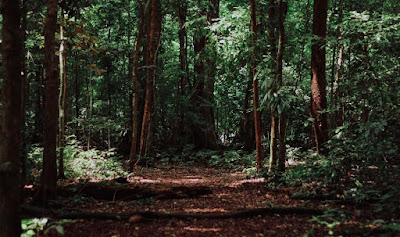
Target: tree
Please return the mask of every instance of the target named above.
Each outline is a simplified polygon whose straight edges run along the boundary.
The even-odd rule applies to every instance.
[[[3,74],[2,97],[2,107],[0,132],[0,236],[9,237],[20,236],[21,228],[19,213],[20,193],[20,155],[21,133],[22,107],[22,93],[21,58],[23,54],[22,45],[22,35],[20,29],[21,18],[20,11],[20,1],[16,0],[14,1],[2,1],[1,10],[3,15],[2,38],[2,70]]]
[[[64,17],[64,11],[61,7],[60,37],[59,60],[59,70],[60,80],[59,105],[59,131],[58,136],[59,158],[59,162],[58,177],[62,179],[66,178],[65,177],[64,172],[64,157],[65,135],[66,109],[67,84],[66,56],[65,48],[64,29],[65,20]]]
[[[186,92],[186,88],[189,84],[190,87],[189,75],[189,71],[187,53],[187,35],[186,26],[188,5],[187,1],[179,1],[177,8],[177,12],[179,24],[178,39],[179,37],[179,67],[180,71],[177,86],[176,113],[174,129],[171,140],[173,144],[177,145],[181,142],[182,136],[185,134],[183,133],[185,122],[185,111],[184,107],[187,105],[183,102]]]
[[[257,163],[257,170],[260,169],[263,158],[261,139],[261,113],[259,110],[259,102],[258,83],[258,79],[256,76],[257,64],[255,52],[255,48],[257,39],[257,33],[256,10],[256,4],[255,0],[250,0],[251,18],[251,27],[253,35],[252,40],[252,44],[253,48],[252,53],[252,67],[253,89],[253,94],[254,116],[255,133],[256,141],[256,147],[257,155],[256,159]]]
[[[204,30],[204,25],[200,25],[196,30],[193,41],[195,55],[194,72],[195,76],[191,96],[191,101],[196,117],[193,122],[193,136],[192,134],[194,145],[198,148],[203,148],[214,149],[218,148],[217,139],[215,131],[214,110],[213,105],[214,101],[213,92],[214,94],[215,72],[215,59],[208,57],[215,57],[215,55],[207,55],[207,50],[211,50],[207,46],[210,40],[207,35],[208,31]],[[206,17],[209,26],[213,25],[213,19],[217,18],[219,14],[219,0],[211,0],[206,2],[206,7],[201,5],[199,0],[197,4],[200,9],[199,16],[202,17]]]
[[[130,169],[133,170],[136,161],[137,151],[137,146],[139,134],[139,110],[139,101],[140,97],[138,77],[138,68],[140,53],[140,48],[142,40],[144,20],[145,20],[145,10],[142,1],[139,1],[139,12],[140,16],[139,20],[136,40],[135,45],[133,64],[132,76],[133,80],[133,89],[135,97],[134,96],[132,115],[133,119],[132,120],[133,124],[132,125],[132,135],[131,139],[132,139],[131,145],[130,156]]]
[[[41,175],[39,188],[36,195],[36,201],[45,204],[48,200],[56,199],[57,168],[56,159],[57,132],[58,116],[58,85],[57,64],[55,52],[55,34],[57,25],[57,8],[58,0],[47,0],[47,11],[45,19],[45,44],[44,48],[45,54],[45,109],[44,136],[43,169]]]
[[[270,94],[275,95],[278,89],[277,75],[277,71],[278,67],[277,62],[273,59],[277,59],[277,52],[275,31],[276,25],[276,5],[275,0],[269,0],[268,20],[269,22],[268,32],[268,36],[270,44],[270,52],[272,60],[270,60],[271,80],[272,80]],[[273,103],[271,103],[270,108],[270,115],[271,125],[270,132],[270,146],[269,169],[269,173],[276,169],[277,162],[278,158],[277,142],[279,141],[278,127],[279,123],[279,119],[276,115],[276,111],[275,107]]]
[[[314,120],[314,124],[313,128],[315,143],[318,153],[324,154],[328,151],[325,145],[329,138],[328,136],[327,115],[325,110],[327,109],[326,88],[326,81],[325,68],[326,56],[325,41],[327,28],[327,20],[328,0],[320,0],[318,1],[314,1],[313,14],[313,27],[312,34],[317,38],[313,40],[312,46],[311,67],[312,71],[311,88],[311,113]]]
[[[161,30],[161,8],[159,0],[151,0],[150,4],[150,19],[151,19],[148,33],[147,38],[147,48],[148,52],[146,66],[147,66],[146,83],[146,90],[145,105],[143,114],[143,118],[141,131],[140,142],[139,155],[142,157],[149,153],[150,150],[152,150],[152,135],[153,123],[152,114],[154,107],[154,84],[156,67],[157,53],[160,38]]]
[[[283,0],[277,0],[277,8],[278,12],[277,16],[278,34],[279,35],[278,40],[278,48],[276,62],[276,80],[279,88],[281,88],[283,84],[283,57],[284,53],[285,33],[284,19],[286,12],[287,7]],[[279,154],[277,164],[277,171],[284,171],[285,166],[286,150],[286,115],[285,111],[278,112],[279,113],[279,122],[278,126],[279,132]]]

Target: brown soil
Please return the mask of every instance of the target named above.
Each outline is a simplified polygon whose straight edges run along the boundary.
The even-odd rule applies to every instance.
[[[337,208],[346,212],[346,218],[340,221],[340,224],[330,229],[326,225],[311,221],[312,215],[285,214],[261,215],[250,217],[239,217],[227,219],[192,219],[167,218],[155,219],[135,215],[128,219],[120,220],[74,220],[63,224],[65,236],[161,236],[302,236],[312,231],[315,236],[327,236],[331,230],[334,235],[357,236],[367,236],[374,235],[378,225],[370,225],[374,219],[369,207],[356,207],[351,204],[328,202],[321,200],[309,200],[293,199],[292,195],[300,190],[300,187],[289,187],[269,188],[266,182],[261,178],[255,178],[247,179],[243,172],[211,168],[177,166],[179,167],[137,168],[136,173],[128,178],[128,184],[108,183],[116,186],[121,185],[125,188],[138,187],[154,191],[154,196],[140,197],[125,199],[103,200],[90,197],[74,196],[60,197],[57,203],[57,208],[64,211],[72,210],[81,212],[122,214],[126,213],[151,211],[162,213],[200,214],[204,215],[238,212],[243,209],[273,207],[300,207],[326,209]],[[207,187],[212,193],[187,196],[181,193],[177,196],[167,196],[176,190],[196,189],[196,187]],[[72,187],[70,182],[59,185],[61,190]],[[77,194],[82,194],[85,186],[81,184],[77,188]],[[58,236],[53,229],[46,235],[53,236]]]

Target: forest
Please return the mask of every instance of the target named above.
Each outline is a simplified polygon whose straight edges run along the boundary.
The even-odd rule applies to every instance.
[[[0,59],[0,237],[61,236],[385,236],[400,236],[400,1],[381,0],[108,0],[2,0],[0,7],[1,50]]]

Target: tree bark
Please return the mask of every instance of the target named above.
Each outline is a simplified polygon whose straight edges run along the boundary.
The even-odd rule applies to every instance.
[[[253,90],[253,95],[254,117],[255,132],[256,144],[256,149],[257,155],[256,159],[257,167],[257,171],[259,171],[261,167],[261,164],[263,160],[263,156],[261,140],[261,113],[259,110],[259,103],[258,82],[258,78],[256,78],[257,63],[256,58],[255,50],[257,38],[257,33],[256,10],[256,0],[250,0],[251,18],[251,28],[253,37],[252,38],[252,44],[253,48],[252,53],[252,68]]]
[[[21,230],[21,226],[20,217],[18,216],[20,199],[20,156],[21,134],[22,104],[22,87],[23,83],[21,75],[21,56],[23,55],[20,25],[21,20],[20,9],[20,0],[2,1],[1,10],[3,16],[2,35],[2,70],[3,74],[2,97],[2,107],[0,132],[0,236],[9,237],[20,236]]]
[[[283,86],[283,57],[284,51],[285,35],[284,18],[286,14],[287,5],[281,0],[277,0],[277,7],[278,13],[277,18],[279,38],[278,39],[278,47],[276,63],[277,64],[276,73],[277,73],[276,78],[279,89]],[[286,111],[283,110],[279,115],[279,122],[278,127],[279,131],[279,153],[277,165],[277,170],[281,172],[285,170],[286,148],[286,126],[287,128],[286,119]]]
[[[25,43],[26,39],[27,21],[27,0],[22,0],[22,12],[21,29],[22,39],[21,62],[21,69],[22,79],[21,92],[22,100],[21,98],[22,103],[21,112],[21,129],[22,133],[21,140],[21,151],[20,155],[21,167],[21,187],[26,183],[27,173],[27,156],[28,150],[27,146],[28,138],[28,133],[26,125],[26,106],[28,102],[29,98],[29,91],[28,93],[29,84],[27,74],[25,55],[26,47]]]
[[[56,198],[57,167],[56,162],[56,149],[58,114],[58,91],[57,68],[57,63],[55,53],[55,37],[57,18],[57,0],[47,0],[47,11],[45,21],[45,62],[45,110],[44,133],[43,169],[41,174],[40,185],[35,198],[37,202],[44,204],[48,201]]]
[[[189,81],[188,65],[187,56],[187,34],[185,25],[186,21],[187,13],[187,1],[182,1],[179,5],[177,10],[178,14],[179,24],[179,30],[178,34],[179,38],[179,60],[180,74],[177,86],[176,112],[174,131],[172,135],[172,143],[176,145],[180,144],[180,139],[182,139],[184,129],[185,111],[185,105],[182,101],[182,99],[185,95],[187,85]]]
[[[249,151],[253,151],[255,147],[256,142],[255,141],[255,132],[254,117],[254,113],[248,112],[251,107],[251,97],[253,81],[253,71],[251,70],[252,66],[251,66],[245,93],[245,97],[244,101],[243,110],[241,117],[240,125],[239,126],[238,139],[242,144],[243,142],[244,150]]]
[[[135,95],[133,103],[133,110],[132,117],[133,115],[132,123],[133,121],[132,128],[132,137],[130,155],[130,168],[132,172],[136,161],[137,151],[137,147],[139,131],[138,126],[139,120],[138,122],[140,91],[139,93],[138,72],[138,66],[140,54],[140,48],[142,40],[143,30],[145,15],[145,10],[142,1],[139,1],[140,15],[136,40],[133,64],[132,76],[133,80],[133,90]]]
[[[271,103],[270,110],[271,125],[270,140],[270,147],[269,168],[269,172],[275,171],[277,166],[278,156],[278,149],[279,133],[278,129],[279,121],[279,117],[277,117],[275,109]],[[268,33],[270,44],[271,49],[270,50],[271,58],[277,58],[277,52],[275,31],[276,25],[276,5],[275,0],[269,0],[269,4],[268,17],[270,25],[268,28]],[[271,94],[276,94],[278,85],[277,80],[277,65],[275,61],[271,60],[271,77],[272,83]]]
[[[313,35],[319,39],[313,40],[311,51],[312,51],[311,60],[312,75],[311,84],[311,100],[312,108],[311,113],[315,121],[314,124],[314,137],[317,150],[319,154],[326,154],[328,150],[325,143],[329,140],[328,134],[327,117],[325,110],[327,109],[326,88],[326,77],[325,73],[326,67],[325,63],[326,61],[326,53],[325,44],[327,21],[327,16],[328,0],[320,0],[314,2],[313,13]]]
[[[80,107],[79,102],[80,98],[80,94],[79,75],[79,60],[78,53],[76,53],[75,56],[76,60],[75,71],[75,117],[76,121],[75,126],[75,135],[77,139],[78,141],[80,136],[79,127]]]
[[[191,102],[194,109],[194,114],[198,115],[193,124],[193,141],[195,146],[200,149],[206,148],[207,149],[217,149],[218,147],[217,139],[215,131],[214,105],[214,99],[213,92],[214,94],[215,71],[215,58],[210,58],[216,56],[207,56],[206,50],[212,50],[207,47],[209,39],[200,27],[197,37],[195,36],[193,41],[194,45],[194,51],[197,56],[196,57],[194,68],[195,76],[195,81],[193,85],[191,96]],[[209,0],[209,6],[211,7],[205,9],[199,6],[201,9],[199,13],[200,17],[206,15],[209,27],[213,24],[213,19],[217,18],[219,14],[219,0]],[[199,0],[197,5],[200,5]]]
[[[59,159],[58,178],[63,179],[65,178],[64,169],[64,157],[65,135],[65,127],[66,107],[67,84],[66,57],[64,37],[64,26],[65,22],[63,9],[61,9],[60,26],[60,37],[59,60],[59,70],[60,80],[59,103],[59,132],[58,137]]]
[[[147,36],[148,52],[147,64],[146,87],[146,94],[142,125],[141,132],[139,153],[140,157],[145,156],[148,154],[151,148],[150,144],[152,143],[151,139],[151,135],[152,123],[152,114],[154,103],[154,87],[155,71],[157,55],[157,47],[159,43],[159,39],[161,31],[161,21],[161,17],[157,15],[161,13],[159,8],[160,4],[158,0],[150,0],[151,8],[150,12],[151,18],[149,35]]]
[[[32,143],[41,143],[43,140],[43,105],[42,101],[44,101],[43,97],[43,66],[40,62],[37,67],[37,69],[35,77],[35,82],[36,86],[35,87],[36,95],[37,95],[35,99],[35,106],[34,111],[35,109],[34,115],[35,113],[34,120],[34,134],[32,139]]]
[[[340,83],[341,79],[343,61],[344,49],[343,43],[339,42],[339,51],[337,59],[336,68],[335,82],[336,90],[334,90],[334,96],[333,94],[334,102],[334,106],[337,107],[337,103],[339,100],[339,107],[335,114],[336,121],[336,125],[339,126],[343,126],[344,124],[344,105],[342,101],[343,99],[343,93],[340,87]],[[343,19],[343,0],[339,0],[339,13],[338,24],[341,24]],[[340,26],[338,26],[337,31],[337,36],[339,41],[343,39],[343,35]]]

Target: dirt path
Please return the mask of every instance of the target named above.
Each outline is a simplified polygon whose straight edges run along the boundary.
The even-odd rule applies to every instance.
[[[249,179],[241,172],[201,167],[164,167],[155,169],[138,168],[133,176],[129,176],[127,187],[138,187],[161,191],[155,197],[137,198],[130,200],[100,200],[92,198],[85,198],[81,196],[61,198],[60,202],[63,208],[95,213],[129,213],[137,211],[151,211],[165,213],[212,214],[230,213],[239,211],[243,209],[273,207],[301,207],[325,209],[332,208],[339,208],[354,211],[355,207],[300,200],[290,199],[296,188],[267,188],[266,182],[262,179]],[[65,231],[65,236],[179,236],[302,236],[314,228],[314,234],[318,236],[326,235],[328,230],[319,228],[317,223],[309,221],[313,215],[304,215],[288,214],[282,215],[276,214],[274,215],[263,215],[248,218],[212,219],[186,219],[182,220],[173,218],[155,219],[147,219],[140,216],[134,216],[128,220],[77,220],[73,222],[63,224]],[[171,190],[179,190],[184,188],[208,187],[212,193],[195,197],[169,198],[162,195],[168,195]],[[359,226],[351,219],[336,229],[340,231]]]

